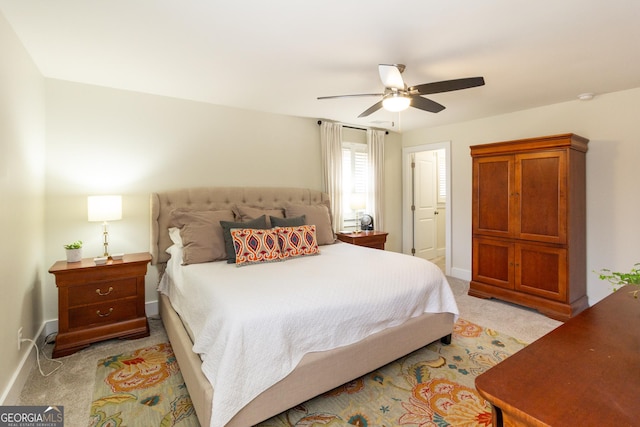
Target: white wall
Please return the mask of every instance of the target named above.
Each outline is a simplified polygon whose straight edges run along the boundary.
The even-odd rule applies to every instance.
[[[637,216],[640,211],[637,168],[640,157],[640,127],[638,123],[640,108],[640,88],[631,90],[598,96],[591,101],[574,101],[498,116],[440,127],[423,129],[405,133],[402,140],[404,146],[411,146],[446,140],[452,141],[452,274],[469,279],[471,266],[471,159],[468,148],[472,145],[562,133],[574,133],[590,139],[587,160],[587,285],[590,304],[595,303],[610,293],[610,287],[598,279],[593,270],[605,267],[620,271],[628,271],[636,262],[640,262],[640,223]]]
[[[0,317],[2,326],[0,330],[1,355],[0,374],[0,404],[11,404],[15,396],[6,396],[11,385],[21,381],[13,375],[29,353],[30,346],[23,342],[20,353],[17,348],[17,329],[22,326],[24,338],[34,338],[42,321],[42,288],[46,272],[42,251],[44,239],[43,222],[45,134],[44,80],[3,16],[0,13],[0,51],[2,55],[2,64],[0,68],[0,198],[0,223],[3,227],[3,238],[0,247]]]

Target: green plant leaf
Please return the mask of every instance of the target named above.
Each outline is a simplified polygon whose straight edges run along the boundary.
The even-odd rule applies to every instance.
[[[82,242],[81,240],[77,240],[77,241],[67,244],[64,245],[64,248],[67,249],[78,249],[82,248]]]
[[[629,272],[620,272],[612,271],[609,269],[604,268],[599,270],[594,272],[598,274],[599,279],[607,281],[613,285],[615,290],[627,284],[640,285],[640,263],[636,263]]]

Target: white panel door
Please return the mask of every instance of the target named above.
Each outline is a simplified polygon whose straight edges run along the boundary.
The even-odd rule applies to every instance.
[[[415,255],[425,259],[431,259],[436,257],[437,241],[437,224],[436,220],[437,210],[437,162],[435,150],[415,153],[415,185],[414,189],[415,215]]]

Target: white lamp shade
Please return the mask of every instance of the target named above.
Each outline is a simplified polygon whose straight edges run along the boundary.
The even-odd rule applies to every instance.
[[[111,195],[107,196],[88,196],[88,221],[107,221],[120,220],[122,217],[122,198],[118,195]]]
[[[350,208],[355,211],[362,210],[366,208],[366,201],[365,194],[361,193],[352,193],[350,199]]]

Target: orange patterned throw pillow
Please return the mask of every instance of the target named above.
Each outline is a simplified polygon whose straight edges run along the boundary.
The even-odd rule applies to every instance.
[[[280,248],[276,232],[272,229],[231,229],[231,235],[233,242],[236,255],[236,266],[240,266],[258,263],[280,261],[282,260]]]
[[[277,227],[276,230],[282,258],[289,258],[308,255],[316,255],[320,253],[316,233],[316,225],[304,225],[293,227]]]

